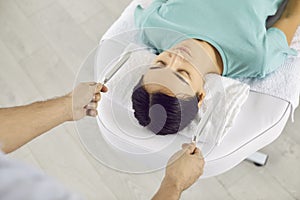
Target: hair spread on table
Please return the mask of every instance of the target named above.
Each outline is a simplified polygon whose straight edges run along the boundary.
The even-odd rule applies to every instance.
[[[153,133],[160,135],[174,134],[186,127],[195,117],[198,112],[198,100],[197,95],[189,97],[177,97],[169,96],[163,93],[158,92],[151,94],[147,92],[142,84],[142,77],[136,86],[132,94],[132,103],[134,111],[134,117],[138,120],[139,124],[150,129]]]

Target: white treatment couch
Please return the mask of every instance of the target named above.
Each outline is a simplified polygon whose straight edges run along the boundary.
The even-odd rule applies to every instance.
[[[219,145],[214,147],[214,148],[205,158],[206,164],[202,178],[216,176],[229,170],[247,158],[254,159],[251,156],[262,148],[271,143],[281,134],[291,113],[291,105],[290,103],[279,98],[251,91],[237,118],[235,124]],[[130,24],[133,16],[132,9],[136,4],[136,2],[132,2],[116,22],[106,33],[103,38],[104,40],[115,34],[124,30],[124,28],[132,28]],[[267,157],[263,155],[258,155],[258,160],[253,161],[260,165],[264,165]],[[105,135],[105,139],[112,137],[104,132],[100,124],[100,132]],[[182,139],[182,142],[189,142],[185,139]],[[99,80],[97,73],[95,78]],[[147,0],[143,2],[147,5]],[[174,148],[174,152],[178,150]]]

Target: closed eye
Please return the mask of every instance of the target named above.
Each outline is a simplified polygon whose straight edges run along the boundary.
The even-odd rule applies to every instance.
[[[164,66],[168,65],[163,61],[161,60],[157,60],[156,63],[157,64]]]
[[[148,68],[150,69],[161,69],[163,67],[155,66],[153,67]]]
[[[187,71],[183,69],[179,69],[177,70],[178,72],[179,73],[187,78],[191,79],[190,73]]]
[[[160,69],[166,66],[166,63],[164,61],[160,60],[156,61],[155,64],[156,66],[151,67],[148,69]]]

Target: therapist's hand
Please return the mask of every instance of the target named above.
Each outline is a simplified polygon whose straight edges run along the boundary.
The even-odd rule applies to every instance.
[[[86,83],[81,83],[71,92],[65,96],[68,100],[69,104],[69,120],[78,120],[86,116],[90,116],[94,117],[98,114],[97,110],[98,102],[100,101],[101,97],[100,91],[101,92],[107,92],[108,88],[100,83],[92,82],[84,82]]]
[[[195,145],[194,143],[189,143],[191,144],[183,144],[182,146],[182,150],[181,150],[176,153],[169,159],[167,168],[166,169],[166,174],[164,179],[166,182],[174,184],[180,191],[183,191],[192,185],[200,176],[203,173],[204,161],[203,157],[200,151]]]
[[[188,144],[183,144],[181,150],[177,152],[169,159],[167,168],[166,169],[166,173],[160,188],[157,193],[153,198],[154,200],[163,199],[179,199],[181,193],[195,183],[202,174],[203,172],[203,168],[205,163],[202,155],[200,150],[196,147],[194,143]]]

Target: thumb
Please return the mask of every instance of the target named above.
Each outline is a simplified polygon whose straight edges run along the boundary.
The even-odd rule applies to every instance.
[[[107,92],[108,90],[108,88],[106,86],[101,83],[97,83],[95,86],[95,90],[94,93]]]
[[[195,143],[191,143],[186,145],[185,144],[185,148],[182,148],[189,154],[195,153],[194,152],[196,147]]]
[[[203,157],[202,153],[200,149],[196,147],[194,151],[194,155],[195,155],[201,158],[202,160],[203,158]]]

